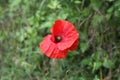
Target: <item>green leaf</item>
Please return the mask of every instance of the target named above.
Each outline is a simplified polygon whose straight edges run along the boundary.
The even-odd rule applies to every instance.
[[[87,43],[82,43],[81,42],[80,47],[83,54],[87,49],[88,46]]]
[[[96,25],[98,25],[102,22],[103,18],[103,17],[99,15],[95,15],[93,16],[92,25],[94,28],[98,26]]]
[[[99,61],[95,62],[94,61],[93,68],[92,72],[94,72],[94,71],[99,69],[102,65],[103,64]]]
[[[92,59],[89,57],[86,58],[81,61],[81,64],[86,65],[92,66]]]
[[[106,57],[103,63],[103,66],[110,69],[112,67],[113,63],[112,61],[107,59]]]
[[[74,3],[76,4],[80,4],[82,2],[78,0],[75,0]]]
[[[61,8],[61,5],[60,5],[58,0],[51,0],[51,2],[47,5],[50,9],[54,9]]]
[[[91,0],[91,5],[94,10],[99,10],[100,9],[102,5],[102,1],[98,0]]]
[[[100,80],[96,74],[95,77],[93,80]]]

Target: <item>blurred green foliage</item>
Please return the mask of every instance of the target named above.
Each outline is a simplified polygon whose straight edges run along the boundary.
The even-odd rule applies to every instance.
[[[0,80],[120,80],[120,0],[0,0]],[[69,21],[73,23],[76,27],[80,35],[79,44],[77,48],[74,52],[69,51],[68,56],[64,59],[59,60],[54,67],[57,69],[53,72],[51,72],[52,60],[47,57],[43,55],[39,49],[39,44],[46,35],[50,33],[50,29],[56,19],[64,19]]]

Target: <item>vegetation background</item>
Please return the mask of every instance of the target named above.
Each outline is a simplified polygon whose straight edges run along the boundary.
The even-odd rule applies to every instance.
[[[120,80],[120,0],[0,0],[0,80]],[[52,60],[42,54],[39,48],[39,44],[46,35],[50,33],[50,29],[55,20],[62,19],[67,20],[73,23],[76,27],[80,35],[79,44],[77,48],[74,52],[69,51],[68,56],[64,59],[58,60],[57,63],[52,62]],[[50,69],[52,68],[56,69],[53,71]]]

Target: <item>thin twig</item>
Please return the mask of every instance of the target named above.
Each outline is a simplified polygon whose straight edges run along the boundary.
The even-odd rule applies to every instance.
[[[100,68],[100,80],[103,80],[102,70]]]
[[[91,14],[79,24],[80,27],[78,28],[81,28],[81,25],[85,23],[85,22],[91,18],[92,14]]]

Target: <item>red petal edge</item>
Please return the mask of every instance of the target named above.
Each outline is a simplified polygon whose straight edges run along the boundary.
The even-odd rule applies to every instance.
[[[75,33],[77,34],[72,34],[72,36],[68,37],[67,37],[62,41],[59,43],[58,44],[58,48],[61,50],[68,49],[74,45],[74,43],[78,43],[75,41],[78,40],[79,34]],[[76,46],[78,45],[74,46],[74,47],[78,47]]]
[[[60,50],[64,50],[70,48],[78,38],[79,36],[79,35],[76,30],[73,24],[67,21],[63,20],[56,20],[52,28],[51,29],[52,34],[53,36],[58,35],[62,36],[63,40],[59,43],[58,42],[58,47]]]
[[[66,57],[67,53],[68,53],[68,49],[63,50],[59,50],[57,44],[56,45],[53,41],[52,43],[51,36],[52,35],[47,35],[49,36],[46,36],[42,42],[40,44],[40,48],[43,53],[47,56],[51,58],[55,58],[58,59]]]
[[[73,51],[74,50],[75,50],[78,45],[78,38],[74,43],[69,49]]]

